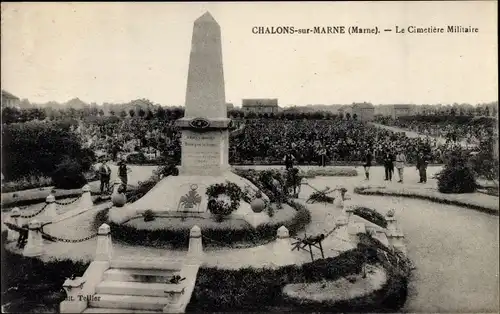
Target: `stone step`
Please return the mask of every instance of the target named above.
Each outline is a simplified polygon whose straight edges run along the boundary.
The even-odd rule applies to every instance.
[[[158,311],[138,310],[129,309],[113,308],[87,308],[81,313],[162,313],[162,311]]]
[[[163,283],[168,282],[174,275],[179,275],[180,271],[178,270],[168,270],[134,269],[130,269],[112,268],[105,271],[103,280],[106,281],[136,282]]]
[[[131,310],[145,310],[162,311],[166,305],[172,304],[172,297],[160,297],[125,295],[96,294],[95,294],[93,298],[89,302],[89,307],[100,308],[128,309]]]
[[[130,259],[122,259],[118,260],[112,260],[111,263],[110,268],[141,269],[164,270],[181,270],[183,262],[173,260],[151,259],[140,259],[136,260]]]
[[[143,296],[168,297],[175,298],[176,295],[180,295],[184,288],[184,285],[180,284],[151,283],[133,282],[105,281],[102,281],[96,288],[96,294],[122,295]]]

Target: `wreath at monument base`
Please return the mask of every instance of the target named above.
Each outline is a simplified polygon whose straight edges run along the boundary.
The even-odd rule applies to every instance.
[[[209,199],[208,202],[208,210],[215,216],[218,221],[222,221],[223,219],[234,211],[238,209],[242,195],[242,191],[239,186],[231,182],[226,181],[226,183],[214,184],[210,185],[205,192]]]

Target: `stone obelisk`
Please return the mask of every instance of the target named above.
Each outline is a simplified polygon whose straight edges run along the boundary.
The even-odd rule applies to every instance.
[[[221,33],[220,27],[210,13],[206,12],[194,22],[186,93],[185,116],[176,123],[182,130],[180,175],[201,175],[218,176],[229,169],[228,160],[229,137],[228,128],[230,121],[227,117],[227,110],[225,98],[225,92],[222,56]]]

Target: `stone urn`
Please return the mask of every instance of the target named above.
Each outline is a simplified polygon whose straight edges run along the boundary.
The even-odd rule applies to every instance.
[[[113,206],[118,207],[122,207],[126,204],[127,198],[126,200],[126,196],[124,193],[125,190],[122,185],[120,180],[119,184],[117,181],[115,184],[111,198],[111,200],[113,204]]]
[[[261,193],[257,193],[256,198],[252,201],[250,205],[253,212],[256,213],[261,213],[265,208],[265,203],[262,197]]]

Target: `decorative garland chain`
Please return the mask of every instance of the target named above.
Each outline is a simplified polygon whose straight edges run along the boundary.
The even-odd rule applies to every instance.
[[[36,216],[41,213],[41,212],[45,210],[45,209],[48,205],[48,203],[46,203],[40,210],[36,212],[29,215],[20,215],[20,218],[32,218]]]
[[[53,236],[46,233],[41,229],[43,228],[39,228],[38,231],[39,231],[44,235],[50,238],[61,242],[70,243],[78,243],[86,241],[94,238],[98,236],[98,232],[94,234],[81,239],[66,239]]]
[[[67,205],[71,204],[75,202],[81,198],[81,196],[80,196],[76,198],[75,199],[68,202],[61,202],[55,201],[56,204],[61,205]]]

